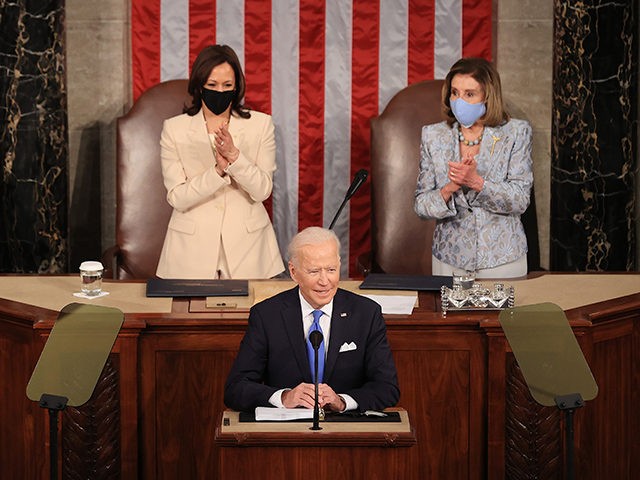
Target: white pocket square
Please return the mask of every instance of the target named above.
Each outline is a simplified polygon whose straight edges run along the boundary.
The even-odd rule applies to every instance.
[[[349,342],[351,343],[344,342],[340,348],[339,352],[345,352],[355,350],[358,348],[354,342]]]

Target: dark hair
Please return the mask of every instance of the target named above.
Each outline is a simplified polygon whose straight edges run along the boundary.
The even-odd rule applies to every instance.
[[[442,112],[446,120],[447,124],[451,126],[456,120],[450,106],[451,88],[451,83],[454,76],[460,74],[465,75],[469,75],[480,84],[483,90],[486,104],[486,112],[482,119],[483,124],[489,126],[498,126],[508,121],[510,117],[507,111],[502,97],[500,77],[494,66],[488,61],[482,58],[461,58],[452,66],[447,75],[442,90]]]
[[[243,118],[250,118],[250,113],[241,102],[244,99],[246,83],[239,59],[233,49],[226,45],[212,45],[206,47],[199,53],[192,66],[191,72],[188,84],[188,92],[192,97],[192,103],[190,107],[185,105],[184,112],[191,116],[195,115],[202,107],[201,91],[206,83],[213,68],[226,62],[232,67],[235,77],[235,95],[232,101],[231,106],[232,113]]]

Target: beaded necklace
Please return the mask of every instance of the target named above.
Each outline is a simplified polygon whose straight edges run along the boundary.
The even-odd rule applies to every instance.
[[[464,136],[459,126],[458,129],[458,137],[460,142],[467,146],[474,146],[480,144],[481,141],[483,136],[484,130],[483,130],[479,136],[479,137],[474,140],[467,140]]]

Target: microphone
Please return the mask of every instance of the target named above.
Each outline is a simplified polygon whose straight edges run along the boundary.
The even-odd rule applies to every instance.
[[[346,198],[347,200],[351,198],[366,180],[368,176],[368,172],[364,169],[361,169],[355,174],[354,179],[349,188],[346,194]]]
[[[323,340],[323,336],[321,332],[318,330],[314,330],[309,334],[309,338],[311,345],[314,349],[316,352],[319,348],[319,347]]]
[[[346,193],[345,197],[340,206],[338,210],[330,224],[329,229],[332,229],[336,221],[347,202],[356,192],[366,180],[368,176],[368,172],[364,169],[360,169],[355,175],[353,180]]]
[[[323,334],[317,330],[313,330],[309,335],[309,340],[314,352],[314,377],[315,383],[314,400],[313,423],[309,430],[320,430],[323,428],[319,426],[319,417],[318,384],[318,351],[323,339]]]

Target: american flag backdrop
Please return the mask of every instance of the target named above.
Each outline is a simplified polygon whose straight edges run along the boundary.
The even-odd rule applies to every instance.
[[[158,82],[188,77],[190,65],[203,47],[215,43],[231,45],[243,64],[247,82],[245,105],[272,114],[276,129],[277,163],[270,209],[282,252],[294,233],[310,225],[328,226],[341,203],[355,172],[362,168],[369,169],[369,119],[379,114],[393,95],[408,84],[427,79],[443,78],[451,65],[462,56],[480,56],[491,60],[492,40],[492,0],[289,0],[131,0],[132,62],[134,98]],[[343,211],[334,228],[342,242],[343,274],[355,274],[355,258],[370,249],[370,189],[368,180]]]

